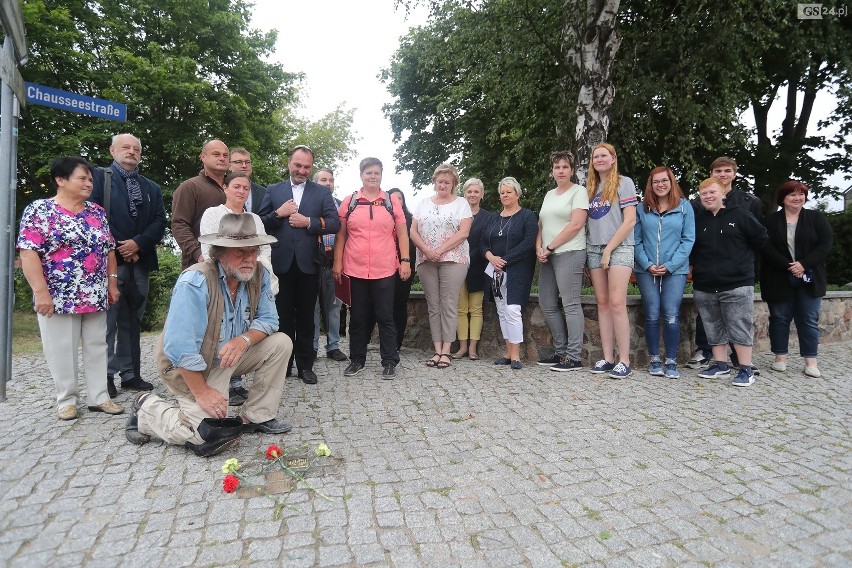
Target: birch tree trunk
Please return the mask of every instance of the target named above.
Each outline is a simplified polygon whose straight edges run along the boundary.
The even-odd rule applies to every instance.
[[[620,0],[566,0],[564,6],[566,14],[564,28],[564,51],[568,65],[576,70],[577,75],[575,80],[579,85],[577,105],[577,121],[575,141],[576,173],[580,184],[585,184],[591,148],[606,140],[609,126],[609,115],[615,93],[611,76],[616,54],[622,41],[615,26]]]

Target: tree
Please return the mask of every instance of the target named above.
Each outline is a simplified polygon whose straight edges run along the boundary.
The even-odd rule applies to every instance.
[[[622,40],[616,29],[616,17],[620,4],[619,0],[590,0],[586,2],[573,2],[573,10],[580,14],[581,18],[564,18],[563,49],[566,61],[576,70],[578,79],[577,125],[575,131],[575,153],[578,158],[578,176],[581,183],[585,183],[585,171],[592,148],[599,143],[606,141],[608,136],[610,114],[615,95],[615,88],[611,77],[616,55]]]
[[[286,149],[301,144],[307,145],[313,150],[317,157],[317,161],[314,165],[315,172],[318,168],[328,168],[335,172],[340,165],[355,156],[354,144],[360,139],[352,130],[354,111],[339,105],[335,110],[312,122],[299,117],[292,109],[286,109],[282,120],[292,134],[285,145]]]
[[[526,186],[545,187],[548,150],[577,147],[581,169],[588,158],[582,132],[591,131],[584,108],[577,104],[584,89],[597,88],[597,99],[604,102],[608,91],[577,72],[576,59],[595,45],[601,56],[589,58],[591,64],[611,65],[615,96],[610,110],[598,114],[595,140],[609,126],[607,137],[619,150],[619,170],[635,178],[639,187],[653,165],[670,164],[688,188],[707,175],[711,159],[726,154],[737,157],[745,180],[767,203],[779,180],[795,177],[808,181],[818,195],[830,192],[823,182],[826,172],[850,167],[849,141],[852,130],[849,72],[850,18],[802,22],[796,19],[796,5],[773,2],[684,0],[674,3],[627,0],[620,2],[616,28],[593,26],[595,11],[574,0],[558,4],[549,0],[484,0],[474,3],[461,1],[436,4],[429,24],[409,32],[384,75],[394,101],[385,109],[400,145],[397,155],[401,167],[415,171],[415,181],[421,183],[439,156],[453,156],[465,172],[485,174],[489,168],[498,170],[489,179],[513,172]],[[780,87],[787,84],[812,106],[811,94],[834,90],[839,104],[832,120],[838,129],[833,139],[808,134],[810,114],[806,103],[785,122],[776,138],[768,121],[753,132],[740,120],[744,111],[756,103],[769,106]],[[828,160],[817,160],[811,150],[836,148]],[[605,39],[608,43],[577,45],[586,40]],[[605,11],[603,1],[584,4]],[[791,40],[797,46],[779,54]],[[578,123],[578,105],[584,121]]]
[[[266,62],[273,53],[277,32],[262,33],[250,27],[250,5],[244,0],[26,0],[23,5],[31,59],[21,71],[27,81],[122,102],[128,105],[128,122],[123,124],[32,105],[27,106],[20,122],[19,159],[19,207],[48,193],[47,165],[53,157],[64,154],[83,155],[96,164],[107,164],[111,134],[128,131],[143,139],[144,173],[162,185],[167,197],[182,180],[197,174],[200,168],[198,157],[203,141],[217,137],[234,146],[244,146],[253,154],[257,181],[266,183],[282,179],[288,142],[304,136],[315,126],[307,121],[284,122],[283,117],[295,112],[301,75],[286,72],[280,64]],[[352,140],[350,117],[340,108],[319,121],[332,120],[343,129],[324,143],[344,157]]]

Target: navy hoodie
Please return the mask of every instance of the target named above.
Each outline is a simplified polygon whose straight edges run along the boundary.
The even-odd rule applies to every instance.
[[[697,211],[695,216],[696,238],[690,257],[693,268],[693,285],[696,290],[712,293],[726,291],[745,286],[753,286],[755,282],[755,253],[764,247],[768,239],[766,228],[747,210],[738,206],[722,207],[715,216],[708,210]]]

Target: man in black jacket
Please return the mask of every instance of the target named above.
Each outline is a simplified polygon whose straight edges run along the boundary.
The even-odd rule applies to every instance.
[[[763,216],[762,204],[757,197],[733,187],[733,182],[736,177],[738,168],[735,160],[731,157],[723,156],[714,160],[711,164],[711,176],[720,186],[725,207],[739,206],[747,210],[762,222]],[[693,356],[686,365],[691,368],[704,368],[709,364],[712,354],[700,315],[696,319],[695,341],[697,349]],[[696,214],[704,209],[699,197],[695,197],[690,201]],[[738,365],[736,354],[732,345],[731,358],[734,367]],[[757,367],[753,366],[754,373],[759,374]]]
[[[133,360],[139,356],[139,332],[148,296],[150,272],[158,269],[156,246],[163,237],[167,223],[160,186],[139,173],[138,168],[142,154],[141,140],[130,134],[114,135],[109,151],[114,159],[109,169],[111,173],[110,201],[107,213],[110,229],[116,241],[118,266],[116,275],[108,275],[117,279],[121,295],[119,301],[108,310],[107,329],[108,363],[107,387],[111,397],[118,396],[113,382],[115,373],[120,373],[122,389],[144,391],[153,390],[153,385],[135,374],[140,362]],[[93,191],[89,200],[104,206],[105,170],[93,169]]]
[[[693,268],[694,299],[699,311],[712,351],[713,363],[697,376],[704,378],[717,378],[731,375],[726,360],[727,343],[732,342],[740,365],[739,371],[733,380],[734,386],[748,386],[753,383],[752,352],[754,329],[754,309],[755,255],[767,242],[767,231],[751,213],[736,205],[728,207],[724,204],[721,186],[711,177],[700,184],[700,198],[704,209],[696,214],[696,239],[690,258]]]

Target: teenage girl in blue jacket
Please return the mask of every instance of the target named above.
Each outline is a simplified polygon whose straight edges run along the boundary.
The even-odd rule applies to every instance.
[[[679,311],[689,269],[689,256],[695,240],[695,223],[693,210],[676,181],[673,172],[667,167],[661,166],[652,170],[647,182],[642,203],[638,209],[634,235],[635,272],[644,307],[645,319],[644,330],[650,361],[649,374],[675,379],[679,378],[676,362],[679,339]],[[662,312],[663,322],[663,333],[666,353],[665,364],[660,359],[660,318]]]

